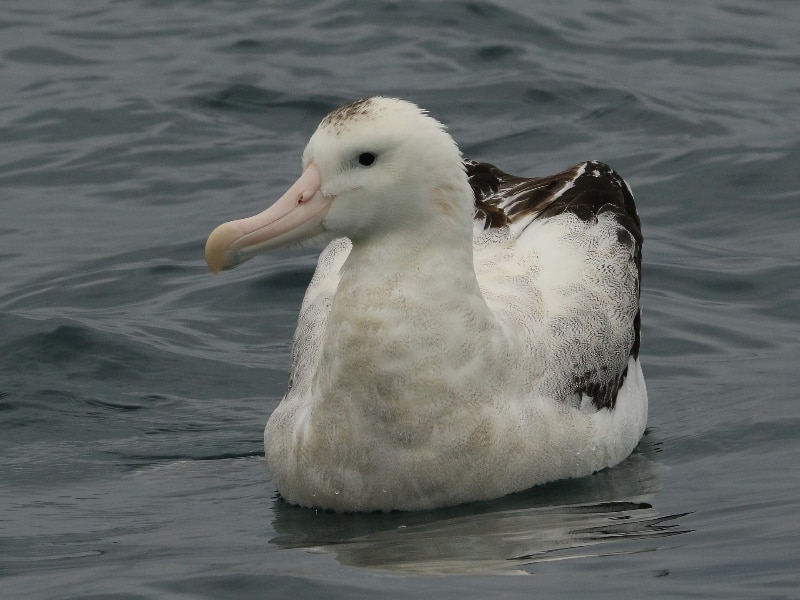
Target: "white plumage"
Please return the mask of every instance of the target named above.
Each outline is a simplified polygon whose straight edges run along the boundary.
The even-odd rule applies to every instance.
[[[274,246],[306,240],[333,239],[322,255],[303,302],[294,341],[289,390],[264,430],[266,457],[279,492],[288,502],[340,511],[422,509],[493,498],[556,479],[586,475],[622,461],[635,448],[646,426],[647,396],[638,356],[641,235],[630,189],[615,172],[598,162],[583,163],[552,178],[518,179],[483,163],[463,162],[455,144],[440,124],[408,101],[374,97],[343,106],[324,119],[303,153],[303,176],[274,206],[256,217],[222,225],[209,238],[206,257],[213,271],[228,268]]]

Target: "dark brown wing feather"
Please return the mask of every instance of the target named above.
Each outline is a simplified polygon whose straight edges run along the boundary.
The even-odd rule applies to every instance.
[[[502,227],[526,215],[534,214],[538,217],[550,217],[566,212],[572,213],[584,220],[596,218],[598,214],[609,210],[618,213],[622,224],[637,242],[641,243],[640,221],[630,189],[621,177],[609,166],[597,161],[588,161],[551,176],[527,178],[507,174],[491,164],[467,160],[464,164],[476,201],[476,220],[484,220],[484,228]]]
[[[568,212],[585,221],[595,220],[600,213],[614,212],[619,226],[617,232],[619,242],[631,248],[638,274],[641,282],[642,237],[640,221],[629,185],[610,166],[597,161],[587,161],[551,176],[527,178],[511,175],[490,164],[467,160],[464,166],[475,197],[475,220],[486,229],[504,227],[532,214],[534,220],[551,217]],[[610,380],[607,375],[589,373],[577,378],[574,383],[575,391],[589,394],[598,408],[614,408],[618,390],[627,375],[627,367],[618,378]],[[640,342],[640,310],[633,321],[634,339],[630,352],[634,359],[638,357]]]

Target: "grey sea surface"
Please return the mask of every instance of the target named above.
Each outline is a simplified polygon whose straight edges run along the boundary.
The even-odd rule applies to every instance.
[[[0,597],[12,599],[359,598],[759,598],[800,598],[800,408],[797,379],[800,350],[800,168],[800,3],[790,0],[421,1],[289,1],[3,0],[0,17]],[[593,476],[545,485],[498,500],[418,513],[339,515],[289,506],[279,498],[263,459],[263,426],[286,389],[292,328],[319,249],[274,252],[215,279],[202,259],[204,240],[216,224],[262,211],[299,175],[301,150],[322,116],[345,101],[376,94],[399,96],[417,102],[446,124],[466,155],[521,175],[547,175],[589,158],[615,166],[634,189],[644,230],[642,359],[650,397],[649,430],[631,459]]]

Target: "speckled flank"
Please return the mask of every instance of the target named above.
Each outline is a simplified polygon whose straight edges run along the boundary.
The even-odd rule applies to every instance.
[[[321,122],[320,126],[331,129],[338,135],[339,135],[348,129],[348,124],[361,120],[374,117],[375,107],[375,102],[370,98],[353,101],[338,108],[327,115]]]
[[[475,197],[475,219],[484,230],[507,227],[520,223],[525,227],[534,220],[550,218],[565,213],[572,213],[584,222],[596,221],[600,214],[612,213],[617,222],[617,243],[629,249],[640,281],[641,275],[642,238],[639,218],[630,187],[610,166],[597,161],[587,161],[551,176],[527,178],[507,174],[491,164],[466,160],[465,165],[469,181]],[[573,392],[590,396],[596,408],[614,408],[618,391],[627,376],[627,369],[618,375],[598,369],[576,375],[571,387]],[[634,359],[639,357],[641,312],[637,312],[632,324],[634,334],[630,354]]]

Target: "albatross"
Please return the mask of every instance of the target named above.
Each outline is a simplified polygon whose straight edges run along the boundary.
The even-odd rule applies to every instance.
[[[343,512],[429,509],[495,498],[555,480],[585,476],[623,461],[643,436],[647,418],[647,393],[640,363],[640,282],[642,239],[640,222],[629,185],[612,169],[599,161],[587,161],[552,176],[527,178],[509,175],[491,164],[466,160],[444,126],[415,104],[400,99],[375,97],[348,103],[324,117],[302,153],[302,174],[287,192],[261,214],[219,225],[208,238],[204,257],[215,274],[275,248],[310,243],[327,244],[304,296],[293,341],[288,390],[264,430],[265,458],[280,495],[291,504]]]

